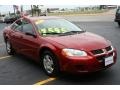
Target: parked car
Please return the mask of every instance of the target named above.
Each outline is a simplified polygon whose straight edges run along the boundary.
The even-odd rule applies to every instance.
[[[119,7],[116,11],[115,19],[115,23],[116,21],[120,27],[120,9]]]
[[[1,18],[0,16],[0,23],[4,23],[4,18],[6,18],[2,16]]]
[[[16,51],[16,53],[20,53],[27,56],[31,58],[42,65],[43,69],[47,75],[52,76],[58,75],[60,72],[81,73],[86,73],[100,71],[109,67],[115,64],[117,56],[116,50],[112,45],[110,41],[100,36],[83,30],[78,27],[70,22],[64,19],[57,17],[51,17],[45,16],[47,17],[41,16],[43,17],[24,17],[19,19],[12,24],[10,26],[5,28],[3,33],[4,39],[6,45],[6,49],[9,55],[13,55]]]
[[[6,17],[5,15],[4,22],[5,23],[12,23],[21,17],[18,15],[7,15]]]

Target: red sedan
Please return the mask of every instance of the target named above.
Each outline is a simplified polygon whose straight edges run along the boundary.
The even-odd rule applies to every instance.
[[[5,28],[3,35],[4,36],[4,40],[6,44],[6,49],[9,55],[13,55],[15,52],[20,53],[29,57],[40,63],[43,67],[44,71],[50,76],[52,76],[56,75],[60,72],[62,71],[74,73],[83,73],[94,72],[102,70],[107,68],[114,64],[116,61],[117,54],[115,49],[112,45],[111,42],[98,35],[88,32],[82,30],[75,25],[68,21],[61,18],[55,17],[24,17],[19,19],[9,26]]]

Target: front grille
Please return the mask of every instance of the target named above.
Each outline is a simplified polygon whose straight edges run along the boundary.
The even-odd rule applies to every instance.
[[[112,47],[110,46],[105,48],[107,52],[108,51],[111,51],[112,49]]]
[[[107,52],[112,51],[112,47],[110,46],[106,47],[105,49],[101,49],[93,50],[90,52],[94,55],[102,54]]]
[[[93,53],[91,54],[95,54],[94,55],[103,53],[105,52],[101,49],[99,49],[97,50],[90,51]]]
[[[99,56],[95,58],[99,61],[98,62],[102,64],[102,66],[104,66],[105,58],[107,56],[104,55],[100,56]]]
[[[95,58],[98,60],[103,60],[104,62],[105,56],[99,56]]]

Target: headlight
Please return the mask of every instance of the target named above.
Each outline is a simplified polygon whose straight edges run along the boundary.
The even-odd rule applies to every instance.
[[[62,52],[64,55],[69,56],[87,56],[87,53],[84,51],[72,49],[63,49]]]
[[[111,49],[114,50],[114,48],[111,44]]]
[[[113,51],[114,49],[114,48],[111,41],[107,40],[108,42],[111,46],[110,46]]]

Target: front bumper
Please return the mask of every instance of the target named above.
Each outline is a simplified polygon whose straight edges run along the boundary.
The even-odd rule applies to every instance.
[[[107,68],[113,65],[114,64],[115,64],[117,56],[117,55],[116,51],[114,51],[112,52],[107,55],[92,56],[83,57],[79,58],[81,57],[75,57],[77,58],[73,57],[74,58],[70,57],[62,59],[61,68],[62,66],[62,71],[73,73],[87,73],[99,71]],[[113,56],[113,63],[109,64],[110,65],[105,66],[105,58],[104,58],[100,60],[98,59],[101,57],[110,57],[108,56]]]

